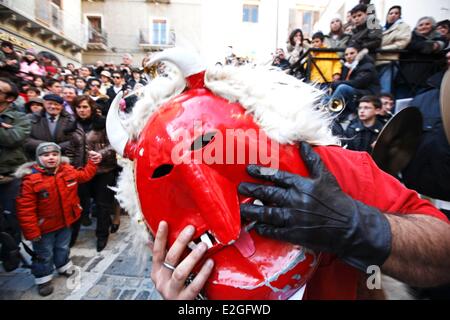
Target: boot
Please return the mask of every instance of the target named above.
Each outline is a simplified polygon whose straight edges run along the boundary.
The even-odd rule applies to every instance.
[[[48,282],[41,284],[38,285],[38,291],[39,295],[44,297],[49,295],[53,293],[54,288],[50,280],[49,282]]]
[[[100,252],[106,247],[108,239],[107,237],[105,238],[98,238],[97,241],[97,252]]]

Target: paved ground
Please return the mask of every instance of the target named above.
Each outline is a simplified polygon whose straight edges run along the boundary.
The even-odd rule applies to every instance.
[[[138,263],[136,253],[131,250],[132,236],[129,231],[129,220],[127,216],[123,216],[118,233],[111,235],[106,248],[100,253],[96,253],[95,222],[89,227],[82,227],[78,242],[71,251],[72,262],[77,266],[77,274],[68,279],[55,274],[54,283],[55,290],[53,294],[44,298],[39,296],[32,276],[29,269],[21,268],[7,274],[0,265],[0,300],[9,300],[13,299],[28,300],[42,299],[49,300],[151,300],[161,299],[150,279],[151,257],[149,252],[145,253],[142,263]]]

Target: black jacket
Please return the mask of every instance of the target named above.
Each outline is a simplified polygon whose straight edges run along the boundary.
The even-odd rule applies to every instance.
[[[406,49],[408,52],[401,55],[401,59],[408,60],[401,63],[401,70],[404,77],[399,76],[397,82],[401,84],[406,82],[406,81],[416,88],[423,88],[427,87],[427,81],[431,76],[444,69],[445,69],[446,63],[445,54],[443,50],[437,52],[433,51],[433,44],[437,42],[441,43],[444,48],[448,45],[448,40],[438,35],[426,37],[415,32],[412,33],[412,38],[410,43]]]
[[[414,189],[420,193],[433,198],[450,202],[450,146],[445,136],[440,109],[440,88],[444,72],[432,76],[427,83],[429,87],[426,91],[420,94],[412,101],[411,106],[417,107],[421,112],[424,118],[423,133],[419,145],[415,154],[408,166],[403,172],[404,182],[408,188]]]
[[[358,119],[354,119],[350,124],[347,129],[345,133],[346,139],[343,140],[343,143],[346,144],[349,150],[360,151],[372,152],[372,148],[371,146],[376,140],[383,127],[383,124],[377,120],[373,126],[369,127],[365,127],[363,123]]]
[[[349,40],[348,45],[349,46],[355,45],[359,47],[368,49],[372,55],[375,51],[375,50],[380,48],[382,41],[382,31],[381,26],[377,26],[377,28],[367,28],[367,21],[364,25],[356,27],[352,30],[352,34]]]
[[[369,94],[376,95],[380,93],[380,84],[377,72],[375,66],[374,61],[369,55],[365,55],[361,60],[357,66],[351,73],[349,79],[335,82],[332,86],[335,88],[341,84],[346,84],[351,86],[356,89],[362,90],[361,94]],[[341,79],[346,79],[350,72],[350,69],[344,65],[341,75]]]

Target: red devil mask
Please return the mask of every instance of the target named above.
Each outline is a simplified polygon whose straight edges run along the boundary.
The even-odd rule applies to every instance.
[[[260,182],[247,175],[246,167],[250,163],[273,167],[306,176],[307,171],[299,155],[298,146],[280,145],[269,139],[240,104],[232,103],[213,94],[203,86],[203,72],[198,72],[187,78],[189,89],[163,105],[151,116],[137,141],[111,139],[118,152],[135,161],[135,180],[142,213],[153,234],[162,219],[169,223],[169,246],[173,243],[181,231],[188,225],[192,225],[197,229],[191,246],[203,241],[209,246],[205,259],[212,258],[216,264],[205,288],[207,299],[287,299],[302,287],[311,276],[317,264],[317,256],[301,247],[258,236],[249,223],[240,220],[239,204],[256,201],[237,194],[238,185],[242,182]],[[111,129],[112,114],[117,107],[112,107],[107,118]],[[120,135],[115,127],[114,131],[108,129],[108,135]]]

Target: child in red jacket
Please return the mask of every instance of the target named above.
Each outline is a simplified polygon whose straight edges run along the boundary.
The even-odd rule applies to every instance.
[[[53,287],[51,283],[55,266],[60,274],[70,276],[74,273],[69,256],[70,251],[69,244],[71,233],[70,227],[80,216],[82,210],[78,196],[78,183],[84,183],[90,180],[96,174],[97,164],[101,162],[101,154],[91,151],[89,155],[89,161],[83,169],[78,170],[71,166],[66,158],[61,158],[61,148],[55,143],[46,142],[40,144],[36,150],[36,162],[23,165],[15,175],[22,178],[21,192],[17,200],[17,216],[25,238],[31,240],[37,257],[33,257],[32,270],[40,296],[47,296],[53,292]]]

